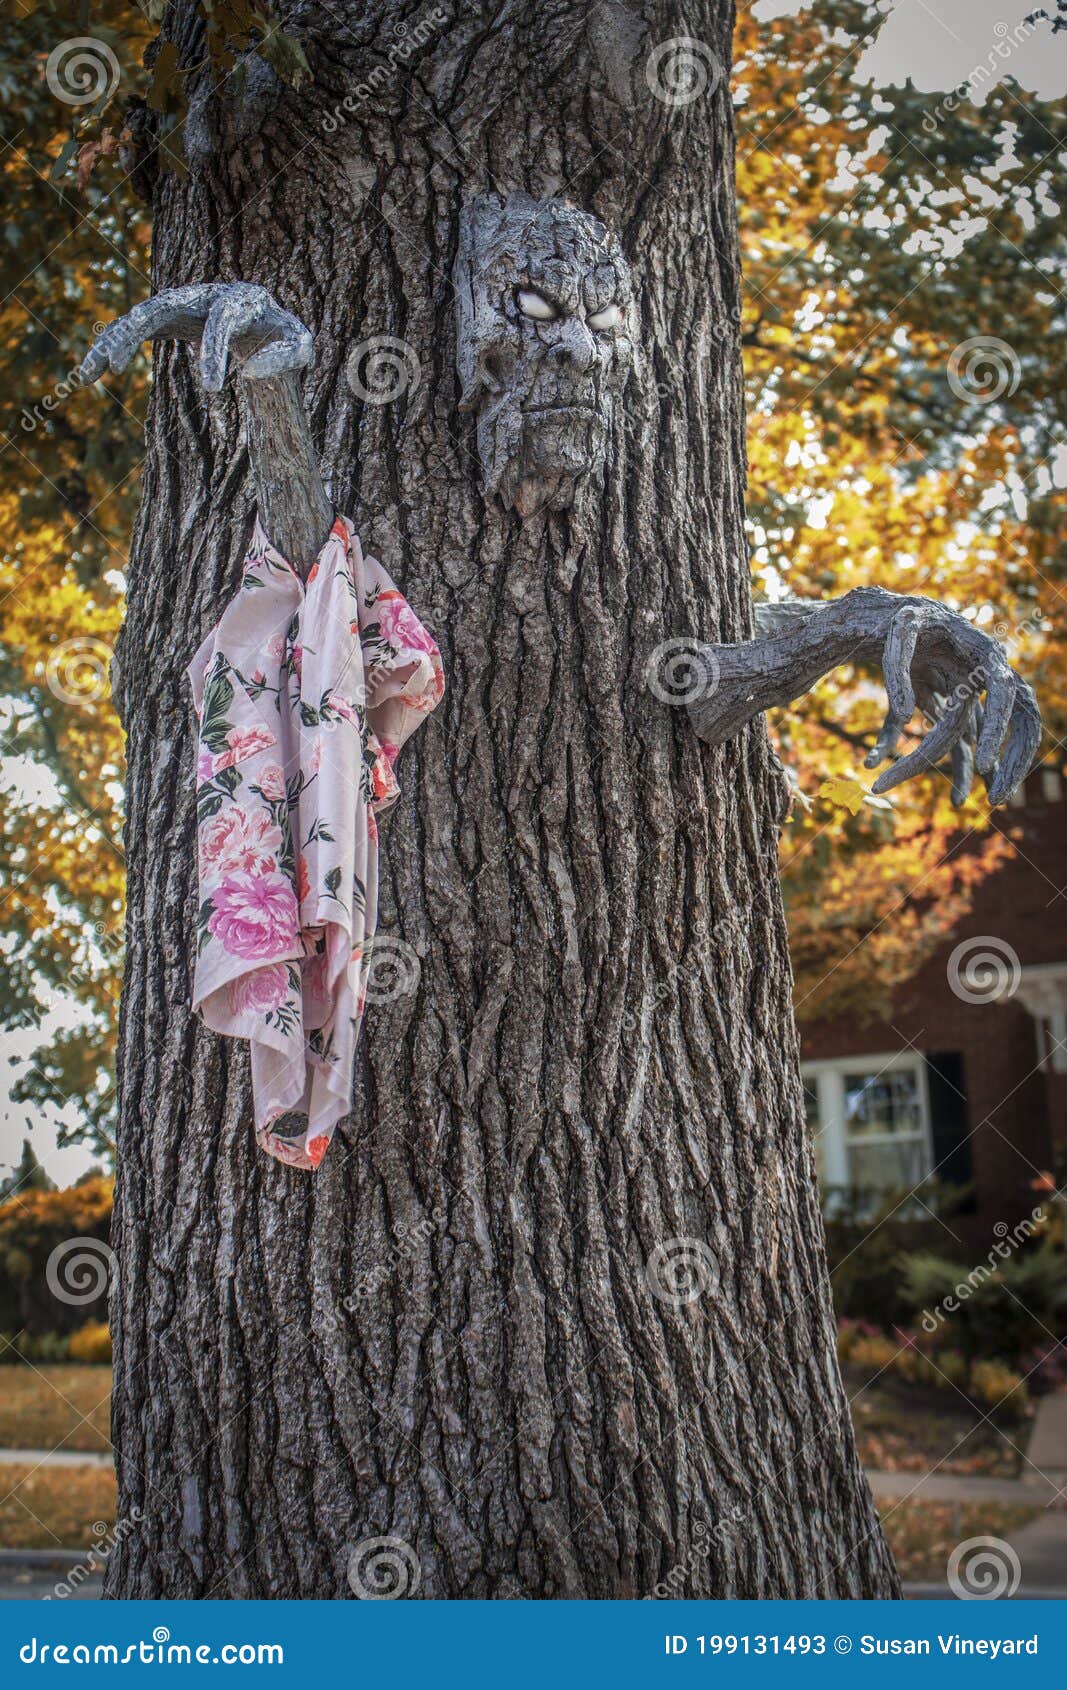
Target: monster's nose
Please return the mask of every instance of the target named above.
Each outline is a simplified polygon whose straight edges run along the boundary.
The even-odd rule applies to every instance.
[[[572,316],[563,324],[560,336],[551,350],[552,358],[581,373],[588,372],[595,364],[597,353],[596,342],[591,332],[581,320]]]

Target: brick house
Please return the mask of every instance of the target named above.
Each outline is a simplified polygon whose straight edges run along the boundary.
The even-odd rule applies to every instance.
[[[935,1173],[940,1180],[974,1187],[972,1228],[985,1234],[1001,1219],[1011,1224],[1038,1200],[1030,1181],[1053,1165],[1055,1147],[1067,1148],[1067,804],[1060,770],[1046,766],[1033,772],[1010,808],[999,813],[999,827],[1012,838],[1017,854],[978,886],[972,911],[910,982],[898,990],[886,1019],[864,1023],[852,1016],[805,1024],[801,1029],[805,1091],[823,1184],[901,1190]]]

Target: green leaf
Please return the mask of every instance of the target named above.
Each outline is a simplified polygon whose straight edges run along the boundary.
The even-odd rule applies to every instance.
[[[202,723],[204,728],[215,727],[227,714],[235,696],[234,686],[223,668],[210,677],[206,685],[203,703]]]
[[[50,175],[50,180],[56,182],[65,174],[79,146],[79,141],[74,137],[70,137],[65,141]]]
[[[225,801],[224,795],[212,787],[203,787],[198,797],[197,807],[198,815],[198,822],[201,823],[218,813]]]
[[[303,47],[297,39],[279,30],[269,30],[257,47],[258,54],[269,63],[283,82],[297,90],[311,80],[311,71]]]

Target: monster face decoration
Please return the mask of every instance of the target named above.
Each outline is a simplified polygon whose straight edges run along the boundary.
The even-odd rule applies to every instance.
[[[577,483],[604,461],[615,402],[624,384],[633,353],[630,277],[618,242],[598,220],[558,199],[538,201],[524,194],[480,196],[464,210],[455,273],[458,308],[457,358],[462,409],[475,412],[483,489],[526,517],[545,507],[556,511],[573,504]]]

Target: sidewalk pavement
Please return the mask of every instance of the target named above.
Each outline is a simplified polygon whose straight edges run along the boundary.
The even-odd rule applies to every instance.
[[[95,1467],[113,1468],[114,1458],[111,1452],[27,1449],[0,1448],[0,1464],[16,1464],[34,1467],[44,1465],[71,1467]]]

